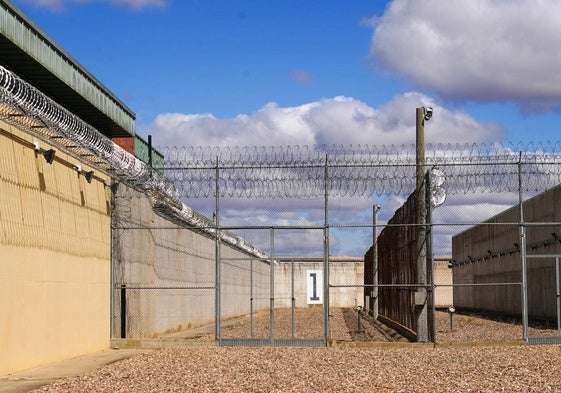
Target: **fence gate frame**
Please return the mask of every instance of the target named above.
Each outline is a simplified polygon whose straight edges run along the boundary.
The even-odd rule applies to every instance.
[[[296,338],[284,339],[276,339],[274,333],[274,322],[275,282],[274,278],[275,252],[274,233],[276,229],[290,229],[286,226],[250,227],[224,228],[220,226],[220,200],[221,194],[220,159],[216,155],[215,164],[215,206],[214,217],[216,270],[215,291],[215,338],[219,346],[327,346],[329,335],[329,246],[329,165],[328,157],[326,153],[323,168],[323,183],[324,221],[323,226],[309,227],[296,226],[291,229],[323,229],[323,235],[323,337],[319,339],[300,339]],[[270,303],[269,307],[270,321],[269,338],[264,340],[252,338],[231,340],[223,338],[221,333],[222,307],[221,268],[222,264],[220,231],[224,229],[270,229],[270,253],[269,257],[270,271]]]
[[[321,227],[277,227],[271,226],[262,228],[251,227],[251,229],[269,230],[270,254],[268,258],[258,258],[253,256],[230,258],[222,257],[219,236],[216,237],[216,274],[217,278],[215,292],[216,300],[215,337],[219,346],[250,346],[254,347],[265,346],[287,346],[310,347],[320,347],[327,346],[329,330],[329,272],[327,247],[327,239],[326,235],[328,228],[323,227],[324,237],[324,255],[322,259],[323,279],[323,288],[316,288],[322,291],[323,295],[322,337],[314,338],[298,338],[294,337],[295,329],[295,323],[294,312],[296,308],[295,299],[294,261],[302,259],[297,257],[276,257],[275,252],[275,230],[284,229],[321,229]],[[249,265],[250,282],[249,313],[250,324],[249,331],[249,337],[227,338],[222,336],[223,305],[222,280],[222,268],[223,264],[230,261],[247,261]],[[290,289],[292,317],[291,322],[291,337],[275,337],[275,267],[279,261],[291,261],[291,280]],[[256,261],[269,264],[269,309],[269,337],[255,338],[253,334],[254,322],[253,318],[256,311],[254,307],[254,267]],[[248,229],[239,227],[227,229]]]
[[[526,259],[555,259],[555,282],[556,312],[557,334],[556,336],[531,336],[527,335],[527,344],[561,344],[561,288],[560,265],[561,254],[529,254],[525,255]],[[525,288],[526,295],[529,293],[528,283],[526,283]],[[525,269],[529,270],[527,262],[526,264]],[[527,325],[523,327],[527,332]],[[528,272],[525,273],[526,277],[528,276]]]

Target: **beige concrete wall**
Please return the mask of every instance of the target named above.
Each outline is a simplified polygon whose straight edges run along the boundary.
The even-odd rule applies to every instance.
[[[100,350],[109,347],[110,241],[110,194],[102,181],[110,181],[98,173],[89,185],[83,176],[79,176],[75,168],[78,162],[58,151],[55,162],[50,166],[33,148],[34,137],[0,121],[0,311],[0,375]],[[48,145],[41,143],[41,148],[48,149]]]
[[[364,261],[352,258],[339,258],[329,262],[329,279],[331,285],[342,286],[330,288],[330,297],[329,301],[330,307],[354,307],[358,305],[364,306],[363,295],[363,281]],[[300,262],[296,259],[294,265],[294,273],[292,273],[292,265],[289,261],[281,263],[275,267],[275,299],[275,307],[291,307],[291,297],[292,277],[294,277],[294,294],[296,307],[308,307],[307,300],[307,271],[312,270],[318,270],[323,271],[323,262]],[[323,287],[318,289],[323,292]]]
[[[216,274],[215,240],[184,226],[178,225],[155,214],[147,197],[121,184],[118,188],[114,200],[114,223],[117,228],[114,232],[114,248],[115,286],[126,284],[126,338],[153,338],[165,333],[184,330],[191,327],[214,323],[215,317],[215,289],[195,289],[203,287],[214,287]],[[223,319],[250,313],[250,283],[253,279],[254,311],[269,306],[269,263],[259,261],[222,242],[221,251],[221,314]],[[114,300],[114,337],[121,338],[121,290],[116,288]],[[253,277],[251,277],[251,263],[253,267]]]
[[[448,260],[435,260],[434,267],[434,282],[436,286],[435,291],[435,308],[447,308],[453,304],[453,296],[452,277],[452,270],[448,266]]]
[[[454,304],[460,308],[471,309],[493,313],[521,316],[522,310],[522,290],[520,284],[522,280],[522,265],[521,254],[518,249],[521,245],[518,222],[520,218],[519,207],[515,206],[488,220],[486,225],[476,226],[453,237],[452,242],[453,257],[456,263],[465,262],[453,268],[453,284],[487,284],[483,286],[459,286],[454,289]],[[524,221],[531,224],[526,230],[527,255],[538,254],[552,255],[561,253],[561,245],[556,237],[561,238],[561,227],[550,223],[561,222],[561,210],[558,205],[561,200],[561,187],[556,187],[524,202]],[[528,314],[530,318],[556,320],[556,286],[555,259],[551,257],[546,259],[535,259],[527,257]],[[472,262],[466,262],[471,256]]]
[[[166,333],[178,332],[197,326],[214,323],[215,313],[215,293],[213,289],[195,289],[202,287],[213,287],[215,282],[215,240],[191,229],[178,225],[155,214],[147,197],[121,184],[116,190],[114,198],[114,232],[113,251],[115,274],[113,317],[114,324],[113,337],[118,338],[124,333],[126,338],[154,338]],[[223,320],[233,317],[249,314],[252,308],[254,312],[270,308],[270,280],[271,268],[269,263],[250,256],[222,242],[220,280],[221,302],[220,314]],[[330,302],[332,307],[353,307],[362,303],[363,260],[330,261],[331,284],[351,286],[343,288],[332,288]],[[291,307],[291,263],[274,264],[275,308]],[[296,262],[294,275],[296,307],[306,307],[306,270],[323,270],[323,262]],[[126,315],[121,315],[122,293],[126,294]],[[127,326],[123,332],[121,323],[123,316]],[[127,285],[124,293],[120,288],[122,284]]]
[[[364,290],[362,286],[364,283],[364,261],[330,261],[330,266],[329,279],[331,285],[350,285],[347,287],[335,287],[330,289],[330,307],[353,307],[357,305],[364,306]],[[360,287],[354,287],[351,285],[360,285]]]

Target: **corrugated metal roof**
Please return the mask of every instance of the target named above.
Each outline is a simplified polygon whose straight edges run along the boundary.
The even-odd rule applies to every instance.
[[[135,114],[100,82],[31,21],[8,0],[0,0],[0,64],[11,70],[91,125],[110,137],[135,135]]]

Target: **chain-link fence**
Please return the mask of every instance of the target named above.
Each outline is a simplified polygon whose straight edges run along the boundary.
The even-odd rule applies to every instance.
[[[114,247],[114,337],[120,334],[122,295],[126,293],[127,321],[125,336],[159,337],[191,330],[196,326],[211,326],[207,331],[225,345],[261,345],[324,344],[329,340],[344,342],[418,340],[418,313],[423,309],[428,340],[439,343],[538,340],[559,335],[558,233],[561,219],[556,212],[557,189],[546,190],[559,181],[559,157],[554,151],[530,151],[511,153],[505,148],[437,147],[426,160],[439,170],[438,190],[427,186],[427,203],[441,200],[430,208],[422,225],[416,219],[392,223],[391,218],[414,190],[415,166],[409,149],[307,147],[298,149],[177,150],[165,153],[169,159],[164,170],[190,206],[208,219],[198,226],[167,218],[161,209],[156,215],[149,200],[141,196],[127,197],[115,192]],[[405,274],[397,266],[417,259],[415,243],[420,225],[426,240],[424,279],[420,281],[416,265]],[[201,304],[207,313],[191,322],[193,311],[177,312],[181,309],[195,309]],[[394,259],[381,275],[374,258]],[[372,247],[382,235],[387,238],[385,251],[378,253]],[[131,313],[137,303],[147,305],[135,314]],[[133,328],[136,317],[147,329]],[[395,315],[405,315],[411,323],[402,321]],[[165,278],[160,269],[167,270],[172,277]],[[187,299],[184,305],[174,299],[183,297]],[[409,252],[400,251],[400,241]],[[161,327],[154,321],[167,320]]]
[[[112,336],[153,337],[196,325],[214,324],[215,335],[220,339],[222,321],[253,313],[254,300],[247,283],[247,260],[269,267],[269,303],[256,306],[261,311],[268,308],[270,336],[275,338],[274,323],[281,313],[274,313],[287,295],[276,293],[275,255],[297,255],[322,259],[323,267],[314,274],[317,281],[322,270],[323,318],[323,341],[339,335],[329,331],[340,298],[350,299],[346,292],[360,284],[338,282],[330,273],[332,255],[363,255],[373,242],[365,242],[371,232],[383,228],[408,195],[418,188],[419,170],[438,168],[440,182],[426,195],[442,203],[424,223],[413,222],[419,233],[430,234],[424,242],[417,233],[416,242],[426,248],[427,269],[418,269],[414,280],[391,276],[391,282],[364,281],[361,295],[341,306],[340,320],[351,321],[355,316],[359,332],[363,310],[378,323],[377,309],[382,288],[401,288],[406,294],[398,304],[398,315],[422,316],[429,338],[438,341],[525,340],[530,343],[561,342],[559,266],[561,213],[557,209],[561,179],[559,143],[466,145],[388,146],[195,147],[162,149],[166,160],[163,168],[151,168],[9,71],[1,67],[0,118],[105,173],[113,178],[112,317]],[[433,262],[435,256],[450,256],[452,285],[440,283]],[[487,326],[487,322],[508,324],[514,331],[500,337],[487,337],[478,326]],[[370,224],[367,212],[375,201],[389,211],[380,224]],[[436,303],[436,291],[451,288],[453,304],[442,310]],[[394,320],[386,314],[386,324],[418,333],[418,320],[412,323]],[[267,244],[259,237],[290,228],[290,234]],[[261,234],[254,239],[237,234],[246,230]],[[228,285],[226,277],[245,277]],[[299,307],[290,306],[292,321]],[[489,331],[510,331],[504,325]],[[205,295],[190,295],[201,290]],[[122,184],[126,192],[115,185]]]

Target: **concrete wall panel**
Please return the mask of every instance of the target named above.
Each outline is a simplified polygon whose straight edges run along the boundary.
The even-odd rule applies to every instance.
[[[215,313],[215,294],[213,289],[200,290],[189,288],[214,287],[216,273],[215,240],[193,229],[178,225],[155,214],[147,197],[121,184],[114,195],[114,245],[113,254],[115,270],[114,311],[113,319],[114,323],[113,336],[119,339],[123,333],[129,338],[150,338],[191,327],[214,323]],[[270,308],[270,265],[268,260],[262,261],[222,242],[220,250],[221,254],[220,275],[221,307],[220,313],[222,320],[243,315]],[[359,261],[330,263],[331,283],[337,285],[363,285],[363,262]],[[291,280],[290,263],[274,264],[275,308],[291,307]],[[323,270],[323,262],[296,262],[295,267],[295,294],[297,307],[306,307],[306,270]],[[331,305],[335,307],[351,307],[362,303],[362,287],[332,288]],[[126,285],[126,316],[122,319],[121,312],[122,284]],[[122,320],[126,322],[126,329],[122,329]]]
[[[342,260],[330,261],[329,266],[330,285],[343,286],[330,288],[330,307],[353,307],[357,305],[363,305],[364,302],[362,298],[363,288],[363,269],[364,265],[363,261],[355,258],[340,258]],[[275,306],[280,308],[287,307],[291,307],[292,266],[290,262],[283,262],[275,267]],[[296,259],[294,265],[294,294],[296,307],[308,307],[307,298],[307,271],[312,270],[318,270],[323,271],[323,262],[301,262]],[[323,288],[317,288],[322,293]]]
[[[75,170],[76,160],[59,152],[53,165],[47,164],[42,155],[34,150],[32,137],[14,127],[0,122],[0,248],[0,307],[3,311],[0,320],[0,375],[104,349],[109,346],[109,324],[110,246],[108,201],[104,183],[95,178],[90,185]],[[43,142],[41,148],[49,149]]]
[[[452,242],[453,258],[456,265],[453,269],[453,284],[500,284],[488,286],[459,286],[454,289],[454,303],[456,307],[494,313],[521,316],[522,308],[521,284],[522,276],[521,243],[518,223],[520,219],[519,207],[515,206],[488,220],[485,224],[476,226],[453,237]],[[561,187],[556,187],[524,202],[524,222],[533,224],[526,228],[528,295],[528,310],[530,318],[556,320],[555,293],[555,261],[553,257],[544,260],[531,258],[532,254],[545,254],[552,255],[561,253],[561,246],[557,238],[561,238],[561,227],[547,223],[561,222],[561,209],[556,208],[561,200]],[[499,285],[505,283],[514,283],[511,285]]]
[[[118,288],[124,283],[128,288],[126,302],[126,336],[138,338],[156,337],[164,333],[215,322],[215,294],[213,289],[189,289],[214,286],[216,274],[215,240],[190,228],[180,226],[155,214],[147,197],[120,184],[114,198],[114,224],[120,229],[114,230],[114,245],[115,283]],[[222,301],[221,316],[227,318],[250,313],[250,256],[223,243],[221,247],[221,279]],[[269,299],[269,263],[260,261],[253,257],[255,297],[265,294]],[[121,337],[121,291],[116,288],[114,302],[114,337]],[[138,287],[155,289],[132,289]]]

